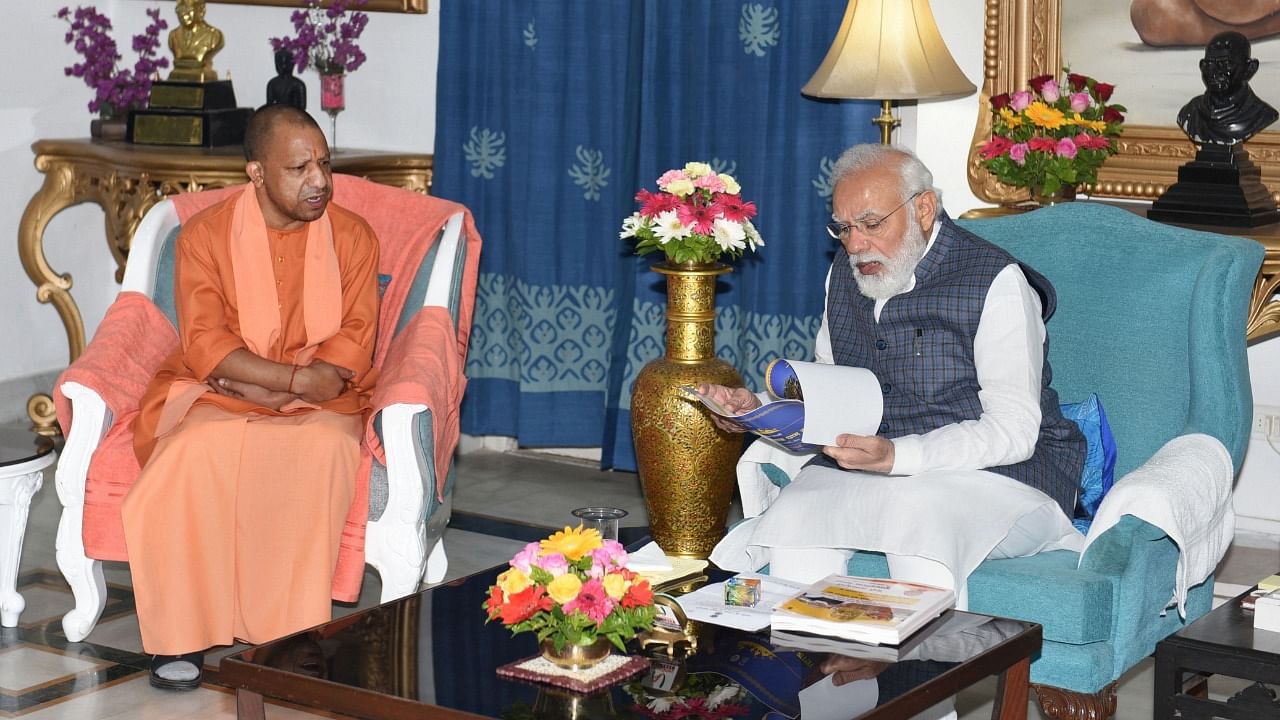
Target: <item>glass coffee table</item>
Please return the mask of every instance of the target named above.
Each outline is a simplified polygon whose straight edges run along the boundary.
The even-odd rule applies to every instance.
[[[896,663],[874,646],[828,648],[795,639],[771,639],[769,631],[754,633],[698,624],[696,651],[681,659],[652,648],[650,670],[586,696],[556,688],[502,677],[495,672],[500,666],[537,654],[535,639],[528,633],[514,636],[499,623],[484,623],[483,603],[502,566],[387,603],[228,657],[220,663],[219,681],[236,689],[239,719],[265,718],[264,696],[356,717],[380,719],[469,718],[652,717],[643,710],[673,686],[706,688],[707,694],[732,682],[742,689],[733,702],[741,708],[730,717],[759,718],[773,711],[792,718],[815,702],[839,703],[851,719],[882,720],[910,717],[993,675],[999,678],[993,718],[1026,719],[1030,659],[1041,647],[1041,628],[1038,624],[950,611],[907,640]],[[865,682],[855,681],[836,686],[834,680],[869,673],[875,676],[869,694]],[[850,699],[856,684],[863,708]],[[712,570],[709,582],[729,576]],[[832,676],[833,668],[853,674]]]

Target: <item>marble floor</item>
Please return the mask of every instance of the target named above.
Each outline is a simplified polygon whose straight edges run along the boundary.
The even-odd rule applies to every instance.
[[[221,657],[243,648],[229,648],[207,657],[206,684],[196,691],[176,694],[149,687],[133,605],[127,564],[105,563],[105,573],[109,588],[107,608],[93,633],[82,643],[69,643],[61,636],[60,617],[72,607],[70,591],[56,569],[54,542],[60,509],[50,469],[32,505],[19,576],[19,589],[27,603],[18,628],[0,630],[0,718],[19,717],[30,720],[143,718],[149,720],[235,718],[234,694],[217,683],[216,667]],[[501,453],[483,451],[460,455],[454,517],[444,538],[450,559],[448,581],[506,561],[527,541],[545,536],[545,530],[570,522],[569,509],[589,505],[608,505],[628,510],[624,525],[646,525],[645,508],[635,474],[598,471],[587,461],[524,451]],[[1219,594],[1227,597],[1280,568],[1280,544],[1270,537],[1244,545],[1238,543],[1219,566]],[[1121,678],[1118,719],[1151,719],[1151,663],[1149,659]],[[989,717],[996,683],[987,681],[958,696],[957,709],[964,720]],[[359,603],[333,606],[337,616],[376,604],[380,586],[376,575],[369,570]],[[271,719],[343,717],[273,702],[267,713]],[[1211,695],[1231,694],[1236,689],[1215,679],[1210,684]],[[1033,702],[1028,717],[1042,717]]]

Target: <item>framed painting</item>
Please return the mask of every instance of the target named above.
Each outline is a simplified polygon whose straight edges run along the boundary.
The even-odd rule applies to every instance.
[[[368,0],[365,4],[354,9],[364,11],[401,12],[410,13],[427,13],[427,0]],[[208,2],[265,6],[304,7],[306,3],[302,0],[208,0]],[[329,4],[326,0],[323,5]]]
[[[1177,180],[1178,167],[1195,157],[1196,148],[1176,124],[1177,110],[1204,90],[1198,66],[1203,47],[1149,47],[1141,41],[1129,18],[1129,4],[1110,0],[985,0],[983,70],[979,114],[968,159],[968,181],[975,195],[988,202],[1001,203],[1025,199],[1027,190],[1002,185],[981,166],[977,148],[991,136],[990,96],[1027,87],[1027,79],[1043,74],[1058,74],[1067,63],[1073,70],[1117,86],[1112,100],[1128,107],[1123,136],[1118,139],[1119,153],[1106,161],[1096,184],[1082,189],[1093,196],[1153,201]],[[1262,180],[1280,202],[1280,131],[1266,131],[1255,136],[1246,144],[1252,160],[1262,168]],[[1280,39],[1253,40],[1253,55],[1262,65],[1251,85],[1260,92],[1280,79]],[[1275,103],[1279,98],[1269,98],[1262,91],[1263,99]]]

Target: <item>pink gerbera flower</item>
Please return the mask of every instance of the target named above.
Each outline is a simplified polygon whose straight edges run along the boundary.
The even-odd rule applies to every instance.
[[[740,223],[745,223],[757,214],[757,208],[753,202],[745,201],[738,195],[720,194],[714,197],[713,205],[717,211],[724,219]]]
[[[655,193],[642,189],[637,194],[635,198],[637,202],[641,204],[640,215],[649,218],[653,218],[665,211],[678,209],[682,201],[676,196],[666,193]]]
[[[582,585],[576,598],[563,606],[563,610],[567,615],[575,611],[580,611],[597,624],[602,624],[614,608],[614,602],[608,595],[600,579],[590,579]]]
[[[692,227],[693,232],[701,234],[709,234],[713,232],[716,215],[715,207],[693,203],[681,203],[676,209],[677,215],[681,222]]]

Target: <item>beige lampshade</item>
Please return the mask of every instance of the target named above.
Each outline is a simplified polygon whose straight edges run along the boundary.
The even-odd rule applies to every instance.
[[[975,85],[966,78],[947,49],[933,17],[928,0],[849,0],[840,28],[823,62],[802,90],[805,95],[828,98],[890,100],[929,98],[966,95],[975,91]]]

